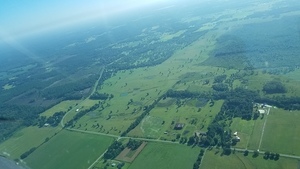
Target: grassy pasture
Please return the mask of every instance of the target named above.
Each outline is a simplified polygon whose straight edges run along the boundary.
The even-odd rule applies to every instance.
[[[299,132],[300,134],[300,126],[299,121],[300,115],[300,111],[288,111],[280,109],[271,109],[267,122],[265,129],[265,131],[262,143],[262,150],[281,153],[295,155],[300,155],[300,149],[299,145],[300,139]]]
[[[287,90],[287,93],[284,94],[287,96],[298,96],[300,95],[299,82],[299,78],[297,80],[296,76],[298,75],[298,77],[300,76],[299,71],[296,70],[286,75],[271,75],[266,73],[264,74],[260,72],[258,72],[258,74],[247,77],[248,81],[247,86],[249,89],[257,91],[257,90],[261,91],[261,95],[264,94],[262,91],[264,84],[265,84],[269,81],[275,80],[279,80],[283,83]],[[275,95],[282,95],[280,94],[272,94]]]
[[[96,123],[103,125],[103,129],[99,131],[107,134],[108,130],[110,134],[118,134],[126,129],[135,119],[141,113],[144,106],[149,105],[156,99],[174,86],[177,81],[181,80],[181,76],[189,72],[206,72],[207,67],[203,66],[203,67],[197,65],[208,57],[208,49],[213,46],[213,42],[207,42],[204,37],[181,50],[178,50],[175,54],[166,61],[159,65],[151,67],[119,71],[106,81],[98,89],[98,93],[104,93],[113,94],[114,96],[111,100],[107,100],[103,105],[105,110],[100,111],[98,110],[94,111],[92,116],[87,115],[78,121],[76,127],[84,125],[91,126]],[[96,130],[90,127],[86,127],[87,130]],[[204,36],[210,37],[214,35],[209,34]]]
[[[251,149],[256,150],[260,147],[259,146],[260,141],[263,128],[264,123],[266,119],[266,114],[265,117],[262,119],[260,119],[260,118],[254,121],[254,124],[253,131],[252,131],[250,139],[248,143],[248,148]]]
[[[173,33],[165,33],[162,35],[160,40],[164,42],[180,36],[186,32],[186,30],[181,30],[177,32],[172,34]]]
[[[55,112],[63,111],[67,112],[67,111],[70,107],[74,107],[79,101],[71,100],[73,101],[67,100],[69,101],[63,101],[47,110],[44,112],[40,114],[40,116],[44,116],[48,117],[52,116]]]
[[[75,110],[78,109],[80,110],[78,111],[88,109],[100,101],[87,99],[86,100],[80,101],[75,101],[75,105],[76,106],[72,106],[72,109],[69,111],[64,120],[64,124],[65,123],[71,120],[78,112]],[[77,102],[78,104],[77,106],[76,104]],[[66,106],[68,107],[67,103]],[[70,104],[69,106],[71,106]]]
[[[103,153],[113,140],[108,137],[99,136],[67,131],[64,130],[58,134],[48,142],[40,147],[38,149],[25,159],[26,163],[33,169],[64,169],[68,168],[77,169],[87,168]]]
[[[220,169],[218,168],[227,169],[237,168],[240,169],[257,169],[255,168],[264,169],[270,169],[268,168],[277,169],[286,169],[297,168],[298,166],[298,160],[294,159],[287,158],[281,157],[278,161],[270,160],[265,160],[262,155],[257,156],[259,157],[253,158],[251,153],[250,152],[248,156],[244,156],[243,153],[237,152],[228,156],[220,156],[221,149],[219,153],[216,152],[219,150],[209,150],[211,151],[206,151],[204,158],[202,160],[201,169]]]
[[[41,128],[35,127],[28,127],[23,129],[22,129],[17,132],[10,138],[1,144],[0,145],[0,154],[4,155],[9,154],[9,158],[13,159],[20,158],[20,155],[32,148],[38,146],[44,142],[47,137],[49,138],[53,136],[56,133],[60,131],[60,128],[45,127]]]
[[[141,123],[133,130],[128,134],[131,136],[146,137],[153,138],[157,138],[170,140],[175,139],[177,134],[181,134],[183,136],[188,136],[192,135],[196,131],[206,131],[208,126],[214,117],[219,111],[223,102],[224,101],[216,101],[214,106],[210,108],[209,104],[204,103],[204,106],[200,108],[197,106],[198,102],[197,100],[180,100],[184,103],[179,109],[175,103],[175,99],[166,98],[168,99],[160,101],[156,107],[151,111],[149,116],[145,117]],[[175,123],[184,123],[185,127],[181,130],[173,130]]]
[[[179,168],[177,169],[186,168],[192,168],[193,164],[196,160],[197,156],[199,153],[200,149],[197,147],[192,148],[185,145],[174,144],[152,143],[150,141],[140,154],[133,162],[129,167],[129,169],[134,169],[138,168],[149,169],[157,168],[172,169]]]
[[[237,132],[239,137],[241,138],[240,143],[239,141],[235,147],[240,148],[247,148],[248,146],[249,140],[250,142],[250,136],[254,137],[256,136],[252,136],[254,126],[255,126],[256,121],[252,120],[248,121],[247,120],[243,120],[240,118],[234,118],[232,123],[230,127],[232,131],[233,132]],[[259,132],[257,132],[258,136],[257,137],[261,136],[260,135]],[[261,120],[260,118],[256,120]]]

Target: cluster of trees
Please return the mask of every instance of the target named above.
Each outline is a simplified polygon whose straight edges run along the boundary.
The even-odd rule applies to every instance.
[[[237,88],[233,90],[225,93],[222,93],[221,97],[225,100],[223,104],[219,113],[215,117],[212,122],[208,127],[208,132],[207,130],[206,136],[200,138],[200,145],[205,146],[219,146],[223,148],[223,154],[230,154],[231,150],[230,148],[234,141],[231,136],[231,131],[227,129],[230,124],[227,122],[234,118],[239,117],[248,120],[252,119],[253,113],[253,103],[255,99],[257,99],[258,95],[256,92],[249,90],[241,88]]]
[[[262,90],[268,94],[281,93],[286,93],[287,91],[284,85],[279,81],[278,81],[272,80],[274,81],[270,81],[268,82],[264,85]]]
[[[43,127],[46,123],[52,126],[53,127],[59,126],[58,125],[66,112],[62,111],[58,112],[56,112],[51,116],[47,118],[44,116],[39,117],[38,120],[37,124],[39,127]]]
[[[89,112],[93,111],[100,107],[101,103],[100,105],[100,101],[88,109],[82,110],[77,113],[73,118],[73,119],[66,123],[65,127],[69,127],[73,125],[74,122],[78,120]]]
[[[109,146],[107,151],[106,152],[103,157],[105,158],[103,159],[115,159],[113,158],[117,157],[118,154],[120,154],[120,152],[124,150],[125,147],[124,146],[121,142],[116,141],[114,142]]]
[[[205,151],[202,149],[201,149],[199,154],[198,155],[196,162],[193,164],[193,169],[199,169],[199,167],[200,165]]]
[[[105,100],[110,99],[114,97],[112,94],[102,93],[97,92],[93,93],[90,97],[90,99],[95,100]]]
[[[74,100],[75,99],[80,99],[84,96],[79,92],[81,91],[88,88],[91,88],[94,84],[98,77],[97,75],[92,75],[86,78],[82,79],[81,79],[77,81],[71,82],[64,84],[59,85],[47,88],[41,91],[41,94],[44,98],[49,99],[53,99],[62,98],[65,100],[70,99]]]
[[[142,143],[142,141],[130,139],[126,146],[127,147],[132,150],[136,150]]]
[[[163,95],[161,96],[155,100],[152,104],[148,106],[144,106],[143,111],[143,112],[140,116],[136,118],[134,122],[132,123],[131,124],[121,135],[122,136],[124,136],[137,126],[142,120],[145,116],[149,114],[149,113],[155,106],[164,96]]]
[[[221,83],[226,79],[227,75],[219,75],[215,77],[214,78],[214,83]]]
[[[158,41],[156,36],[150,37],[152,38],[147,38],[147,40],[136,46],[131,46],[133,47],[126,46],[119,49],[108,49],[115,53],[120,59],[115,59],[114,64],[109,65],[109,68],[115,70],[123,70],[157,65],[163,62],[173,55],[174,52],[178,49],[188,45],[198,39],[202,35],[207,31],[194,31],[191,27],[191,30],[187,30],[184,34],[179,37],[174,38],[167,41]],[[124,51],[128,53],[127,55],[123,55]],[[136,40],[141,40],[138,36]],[[174,25],[174,27],[178,27],[178,25]],[[154,42],[156,43],[149,43]],[[118,50],[118,52],[115,51]]]
[[[267,160],[270,159],[271,160],[275,160],[275,161],[279,160],[280,154],[276,153],[271,153],[273,152],[266,151],[264,154],[263,158]]]
[[[212,87],[215,91],[219,91],[223,92],[224,91],[228,91],[229,89],[227,84],[223,83],[216,83],[212,85]]]
[[[8,104],[4,103],[0,103],[0,115],[3,119],[7,119],[0,122],[0,136],[1,140],[3,140],[12,135],[13,131],[17,129],[22,126],[30,126],[36,123],[36,119],[39,117],[39,113],[43,112],[46,109],[42,107],[24,105]]]
[[[182,91],[181,89],[181,91],[177,91],[173,90],[169,89],[171,90],[168,90],[166,94],[164,95],[163,99],[168,98],[166,97],[177,98],[181,99],[192,98],[209,98],[212,96],[210,95],[212,94],[203,92],[201,93],[195,92],[191,92],[186,90]]]
[[[20,155],[20,159],[25,159],[27,157],[36,150],[36,147],[34,147],[29,150]]]
[[[215,117],[212,122],[208,127],[208,132],[207,130],[206,135],[199,138],[195,136],[191,136],[190,138],[185,138],[183,136],[180,140],[180,143],[191,145],[198,144],[202,146],[218,146],[223,148],[223,154],[227,154],[227,155],[231,153],[231,146],[237,142],[237,140],[231,136],[232,131],[227,128],[231,124],[232,118],[241,118],[247,120],[256,119],[260,116],[257,112],[253,112],[253,103],[256,102],[265,103],[277,106],[278,107],[293,110],[295,109],[300,110],[300,97],[289,97],[281,96],[263,97],[259,96],[258,92],[242,88],[237,88],[232,90],[219,92],[218,91],[211,93],[194,93],[187,91],[176,91],[170,90],[166,93],[165,97],[170,97],[183,99],[186,98],[207,98],[212,100],[224,100],[224,102],[219,113]]]
[[[295,97],[277,96],[273,96],[271,97],[262,97],[257,99],[257,102],[264,103],[265,103],[276,106],[282,108],[286,110],[300,110],[300,97]]]

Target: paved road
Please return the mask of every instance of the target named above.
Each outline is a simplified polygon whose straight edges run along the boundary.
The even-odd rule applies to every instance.
[[[281,157],[285,157],[289,158],[300,159],[300,156],[292,155],[284,154],[280,154]],[[243,152],[247,149],[232,148],[230,149],[234,150],[235,149],[237,151]],[[263,154],[266,152],[262,151],[259,151],[259,154]],[[248,151],[253,153],[253,152],[257,150],[249,150],[248,148]]]
[[[98,132],[83,130],[78,129],[66,128],[66,130],[72,131],[85,133],[99,135],[106,136],[110,137],[117,138],[117,140],[124,139],[133,139],[145,141],[154,142],[170,143],[176,144],[179,144],[179,142],[167,141],[167,140],[151,139],[144,138],[134,137],[123,137],[116,135],[102,133]]]
[[[64,124],[64,120],[67,115],[72,111],[76,111],[76,109],[80,107],[80,103],[82,103],[87,100],[92,96],[90,95],[93,95],[96,90],[100,80],[102,76],[105,69],[105,67],[101,67],[103,68],[101,69],[99,77],[95,83],[93,87],[93,89],[89,96],[83,100],[76,106],[71,109],[72,110],[67,111],[65,115],[63,117],[61,121],[61,125],[62,127],[66,126]]]
[[[264,134],[265,128],[267,121],[270,110],[270,107],[269,107],[267,112],[266,115],[262,130],[261,136],[259,144],[258,149],[259,150],[261,146]]]
[[[104,155],[107,151],[107,150],[99,156],[89,167],[88,169],[92,169],[92,168]]]

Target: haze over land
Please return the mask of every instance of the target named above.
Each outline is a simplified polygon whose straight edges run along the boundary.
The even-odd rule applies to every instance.
[[[6,2],[1,8],[4,15],[0,14],[0,67],[0,155],[33,169],[74,168],[82,169],[117,168],[232,168],[296,168],[299,164],[300,155],[299,138],[300,126],[298,122],[300,110],[299,65],[300,41],[300,2],[292,0],[239,1],[235,0],[203,1],[132,1],[97,1],[87,4],[77,1],[29,2]],[[11,12],[10,7],[17,7]]]

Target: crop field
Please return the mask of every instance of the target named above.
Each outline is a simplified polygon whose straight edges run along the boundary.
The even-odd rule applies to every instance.
[[[11,138],[1,144],[0,145],[0,154],[2,154],[9,157],[9,158],[14,159],[20,158],[20,155],[32,148],[38,146],[44,142],[46,138],[49,138],[55,135],[58,132],[62,129],[58,128],[46,127],[41,128],[35,127],[28,127],[23,129],[22,129],[14,134]]]
[[[296,155],[300,155],[300,149],[299,145],[300,139],[299,132],[300,134],[300,123],[299,125],[300,112],[298,111],[290,111],[279,109],[271,109],[266,125],[265,132],[262,143],[262,148],[260,149],[267,151],[287,154]]]
[[[206,132],[208,126],[214,117],[220,110],[223,101],[219,101],[215,102],[214,106],[210,107],[210,105],[205,101],[194,100],[189,99],[185,100],[180,100],[182,106],[178,107],[176,104],[176,99],[167,98],[166,100],[161,100],[158,104],[142,122],[133,130],[128,134],[131,136],[143,137],[152,138],[157,138],[171,140],[175,139],[177,134],[179,134],[186,137],[194,134],[194,132],[199,131]],[[174,130],[175,123],[181,123],[186,124],[182,130]]]
[[[192,148],[185,145],[174,144],[156,143],[148,143],[147,145],[140,154],[133,162],[130,166],[129,169],[138,169],[142,168],[145,169],[162,168],[166,169],[183,168],[192,168],[193,164],[196,160],[197,156],[199,153],[200,149],[196,147]]]
[[[45,144],[40,147],[25,159],[28,166],[34,169],[54,169],[52,168],[60,169],[64,169],[68,168],[77,169],[88,168],[106,149],[111,143],[113,141],[112,138],[101,136],[92,135],[75,132],[66,131],[62,131],[50,140]]]
[[[280,159],[276,161],[272,160],[267,160],[263,159],[263,155],[259,155],[258,157],[254,158],[252,157],[252,153],[249,153],[248,156],[244,156],[244,154],[240,152],[235,152],[235,154],[232,154],[228,156],[222,155],[224,156],[221,156],[219,150],[207,150],[202,160],[203,161],[200,168],[203,169],[220,169],[218,168],[227,169],[237,168],[242,169],[257,169],[255,168],[264,169],[270,169],[268,168],[277,169],[286,169],[297,168],[298,166],[298,160],[288,158],[280,157]]]

